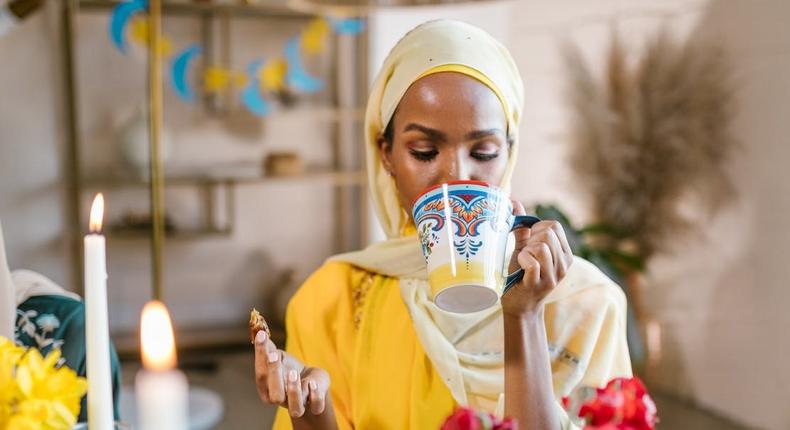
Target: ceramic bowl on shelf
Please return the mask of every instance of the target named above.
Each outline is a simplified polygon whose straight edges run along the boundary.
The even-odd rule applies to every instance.
[[[140,178],[149,178],[150,146],[150,139],[148,121],[147,108],[143,106],[138,106],[133,115],[121,125],[116,134],[116,142],[122,159],[128,168]],[[173,150],[172,139],[169,131],[165,127],[161,133],[159,154],[161,165],[163,169],[172,156]]]

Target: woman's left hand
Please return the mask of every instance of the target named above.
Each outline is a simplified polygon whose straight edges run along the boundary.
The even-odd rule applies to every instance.
[[[564,231],[560,223],[556,221],[541,221],[529,228],[520,228],[514,231],[516,242],[509,269],[511,273],[519,268],[524,269],[524,278],[502,297],[503,312],[509,316],[522,317],[542,311],[545,300],[549,294],[565,276],[573,261],[573,256]],[[519,215],[527,214],[521,202],[513,201],[514,214]]]

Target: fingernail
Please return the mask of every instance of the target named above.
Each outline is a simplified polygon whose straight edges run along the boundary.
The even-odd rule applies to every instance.
[[[309,384],[310,389],[312,390],[316,390],[317,388],[317,383],[314,381],[310,381]]]
[[[297,372],[294,370],[290,370],[288,374],[288,378],[290,382],[296,382],[298,378]]]
[[[265,343],[266,339],[266,333],[264,330],[260,330],[256,335],[256,339],[255,337],[257,343],[261,344]]]
[[[268,361],[269,363],[273,363],[277,362],[279,353],[275,352],[272,352],[268,354]]]

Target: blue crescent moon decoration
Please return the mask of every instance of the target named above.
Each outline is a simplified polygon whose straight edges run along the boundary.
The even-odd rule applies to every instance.
[[[195,95],[192,89],[187,83],[186,74],[192,59],[199,55],[203,52],[201,45],[194,44],[175,56],[172,62],[171,69],[171,78],[176,95],[183,101],[187,103],[191,103],[195,101]]]
[[[356,35],[360,33],[364,30],[364,22],[360,19],[355,19],[349,18],[343,19],[331,18],[327,18],[330,24],[336,33],[343,34],[352,35]]]
[[[127,45],[124,35],[126,26],[129,20],[134,14],[147,10],[148,6],[147,0],[131,0],[119,3],[113,10],[110,21],[109,31],[111,40],[120,52],[126,53]]]
[[[263,61],[257,60],[248,65],[247,70],[249,81],[241,93],[241,98],[242,102],[249,111],[258,116],[265,116],[271,113],[272,109],[271,105],[264,99],[262,97],[260,93],[260,81],[258,77],[260,69],[263,65]]]
[[[288,41],[285,47],[285,55],[288,65],[288,71],[286,75],[286,81],[288,85],[302,91],[310,93],[320,91],[323,85],[322,81],[309,75],[304,69],[301,59],[300,50],[300,43],[301,39],[297,36]]]

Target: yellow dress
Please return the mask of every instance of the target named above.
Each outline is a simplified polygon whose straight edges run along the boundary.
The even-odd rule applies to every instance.
[[[309,278],[289,303],[286,319],[287,341],[286,350],[310,366],[324,368],[331,376],[331,393],[339,429],[437,429],[456,406],[456,402],[421,346],[400,290],[398,279],[372,273],[343,262],[326,263]],[[600,283],[545,306],[546,326],[551,351],[554,386],[557,398],[567,394],[576,384],[603,385],[613,376],[630,376],[630,362],[624,340],[624,295],[613,283]],[[273,428],[279,430],[292,428],[287,410],[280,407]],[[594,279],[594,267],[580,259],[574,265],[581,278]],[[562,427],[571,428],[565,415]]]
[[[286,350],[309,365],[325,369],[331,376],[331,393],[339,429],[438,429],[443,419],[452,412],[455,402],[420,346],[407,311],[401,297],[397,279],[370,273],[347,264],[329,262],[314,273],[300,289],[289,304],[286,318],[287,342]],[[291,429],[291,423],[286,409],[280,407],[273,429]]]

